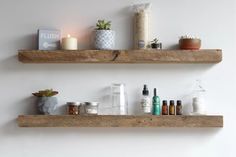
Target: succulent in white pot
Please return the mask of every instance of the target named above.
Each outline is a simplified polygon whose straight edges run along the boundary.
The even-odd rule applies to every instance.
[[[95,31],[95,38],[94,45],[95,49],[104,50],[110,50],[114,49],[115,45],[115,31],[111,30],[111,22],[109,21],[102,20],[98,20],[97,24],[96,25],[97,27]]]

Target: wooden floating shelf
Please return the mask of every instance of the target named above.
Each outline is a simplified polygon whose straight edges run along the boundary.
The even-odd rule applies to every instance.
[[[222,61],[222,50],[218,49],[209,49],[205,50],[78,50],[72,51],[66,50],[45,51],[37,50],[19,50],[18,54],[18,58],[20,62],[27,63],[148,63],[152,64],[157,63],[217,63]]]
[[[123,116],[101,115],[95,116],[88,116],[54,115],[19,115],[18,120],[17,118],[19,127],[223,127],[223,116],[218,115],[210,116],[150,116],[135,116],[131,115]]]

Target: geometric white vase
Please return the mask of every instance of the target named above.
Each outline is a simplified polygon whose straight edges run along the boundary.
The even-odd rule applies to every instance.
[[[96,30],[95,33],[95,38],[94,45],[95,49],[104,50],[113,50],[115,46],[115,32],[112,30]]]

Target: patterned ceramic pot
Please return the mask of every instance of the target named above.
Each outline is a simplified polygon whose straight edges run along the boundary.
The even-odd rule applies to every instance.
[[[112,30],[96,30],[95,33],[95,38],[94,45],[95,49],[106,50],[110,50],[114,49],[115,45],[115,32]]]

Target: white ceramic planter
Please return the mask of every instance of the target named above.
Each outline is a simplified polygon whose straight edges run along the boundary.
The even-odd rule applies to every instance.
[[[95,38],[94,45],[95,49],[106,50],[110,50],[114,49],[115,45],[115,32],[112,30],[96,30],[95,33]]]

